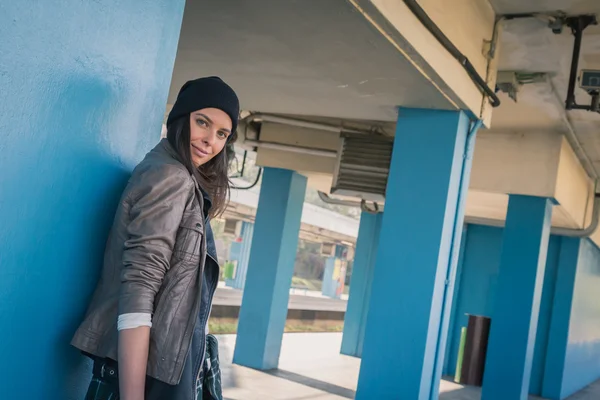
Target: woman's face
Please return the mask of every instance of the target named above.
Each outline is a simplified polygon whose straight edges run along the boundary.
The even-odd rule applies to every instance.
[[[192,161],[197,168],[206,163],[219,154],[224,148],[228,138],[232,133],[232,122],[230,118],[224,111],[214,108],[206,108],[190,113],[190,140]]]

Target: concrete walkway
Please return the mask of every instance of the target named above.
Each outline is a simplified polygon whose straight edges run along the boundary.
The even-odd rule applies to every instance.
[[[231,364],[236,335],[225,335],[219,336],[225,400],[325,400],[354,399],[360,364],[360,359],[340,355],[341,333],[315,333],[299,334],[284,335],[279,370],[266,372],[257,371]],[[466,387],[445,380],[440,383],[440,400],[480,400],[480,392],[478,388]],[[600,381],[568,399],[572,400],[600,400]]]

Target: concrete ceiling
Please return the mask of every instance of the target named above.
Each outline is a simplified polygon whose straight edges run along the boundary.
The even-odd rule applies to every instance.
[[[251,2],[242,0],[187,0],[169,102],[173,103],[178,89],[186,80],[206,75],[220,75],[239,92],[243,110],[367,120],[396,121],[396,105],[444,109],[452,107],[445,98],[377,32],[368,23],[346,0],[256,0]]]
[[[219,75],[235,87],[240,96],[243,109],[253,111],[362,120],[394,121],[396,117],[395,106],[421,107],[446,109],[452,107],[443,96],[394,48],[345,0],[257,0],[250,2],[239,0],[187,0],[169,102],[173,102],[178,89],[186,80],[205,75]],[[542,20],[530,19],[506,21],[501,39],[499,70],[548,73],[550,82],[522,86],[517,104],[501,93],[503,105],[493,111],[492,130],[535,130],[564,132],[564,100],[566,96],[573,40],[568,28],[560,35],[554,35]],[[489,0],[498,14],[564,11],[571,15],[586,13],[600,14],[600,0]],[[570,110],[569,115],[583,149],[596,171],[600,171],[600,114]],[[585,31],[580,68],[600,68],[600,27],[590,27]],[[577,101],[581,104],[590,103],[588,94],[577,88]]]
[[[232,85],[240,96],[243,109],[249,111],[342,119],[373,121],[396,121],[396,106],[451,109],[451,104],[378,32],[345,0],[256,0],[251,2],[240,0],[187,0],[169,100],[173,102],[180,87],[186,80],[208,75],[219,75]],[[563,112],[574,39],[567,28],[562,35],[555,35],[538,19],[506,21],[501,39],[499,69],[526,72],[545,72],[550,78],[548,82],[523,86],[517,104],[501,93],[503,105],[493,111],[492,130],[565,132],[565,114],[572,121],[586,158],[590,158],[596,171],[600,171],[600,115],[582,111]],[[600,0],[489,0],[498,14],[564,11],[572,15],[587,13],[600,14]],[[590,27],[585,32],[580,68],[600,68],[600,27]],[[486,217],[502,218],[484,207],[489,204],[493,212],[506,212],[505,202],[487,204],[481,197],[471,201],[471,214],[475,204]],[[311,177],[327,190],[330,186],[331,175]],[[577,102],[587,105],[590,96],[577,89]]]
[[[494,111],[492,129],[525,131],[530,130],[548,130],[564,132],[566,128],[563,122],[564,112],[564,102],[566,98],[574,38],[567,27],[561,35],[554,35],[543,21],[535,19],[505,21],[500,50],[501,54],[499,69],[505,71],[544,72],[548,74],[550,82],[527,85],[522,87],[516,104],[505,95],[503,105]],[[498,14],[563,11],[570,15],[586,14],[590,13],[600,15],[600,0],[490,0]],[[568,111],[568,117],[572,120],[578,139],[596,171],[600,172],[600,114],[583,111]],[[579,68],[600,69],[600,26],[591,26],[585,30]],[[576,89],[576,95],[578,104],[589,104],[591,98],[584,90]]]
[[[520,0],[490,0],[490,2],[498,14],[524,13],[533,12],[553,12],[559,10],[571,15],[597,12],[598,8],[598,4],[597,0],[528,0],[524,1]]]

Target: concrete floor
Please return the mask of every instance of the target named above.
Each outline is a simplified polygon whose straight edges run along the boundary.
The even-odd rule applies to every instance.
[[[262,372],[231,364],[235,342],[235,335],[225,335],[219,336],[225,400],[333,400],[354,399],[360,364],[360,359],[340,355],[341,333],[293,333],[284,336],[279,368],[277,371]],[[466,387],[444,380],[440,384],[440,400],[480,400],[480,392],[478,388]],[[596,400],[600,398],[600,381],[599,381],[567,400]]]

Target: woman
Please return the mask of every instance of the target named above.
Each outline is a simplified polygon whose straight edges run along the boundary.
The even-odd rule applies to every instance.
[[[209,218],[224,212],[229,190],[227,149],[235,141],[239,112],[239,103],[235,92],[218,77],[209,77],[187,82],[181,89],[167,120],[167,138],[162,140],[135,169],[122,196],[105,250],[102,274],[85,318],[72,340],[72,344],[94,360],[93,378],[86,399],[157,400],[191,400],[197,397],[197,386],[209,361],[205,362],[208,319],[219,272],[214,241],[209,222]],[[209,340],[212,349],[215,342]]]

